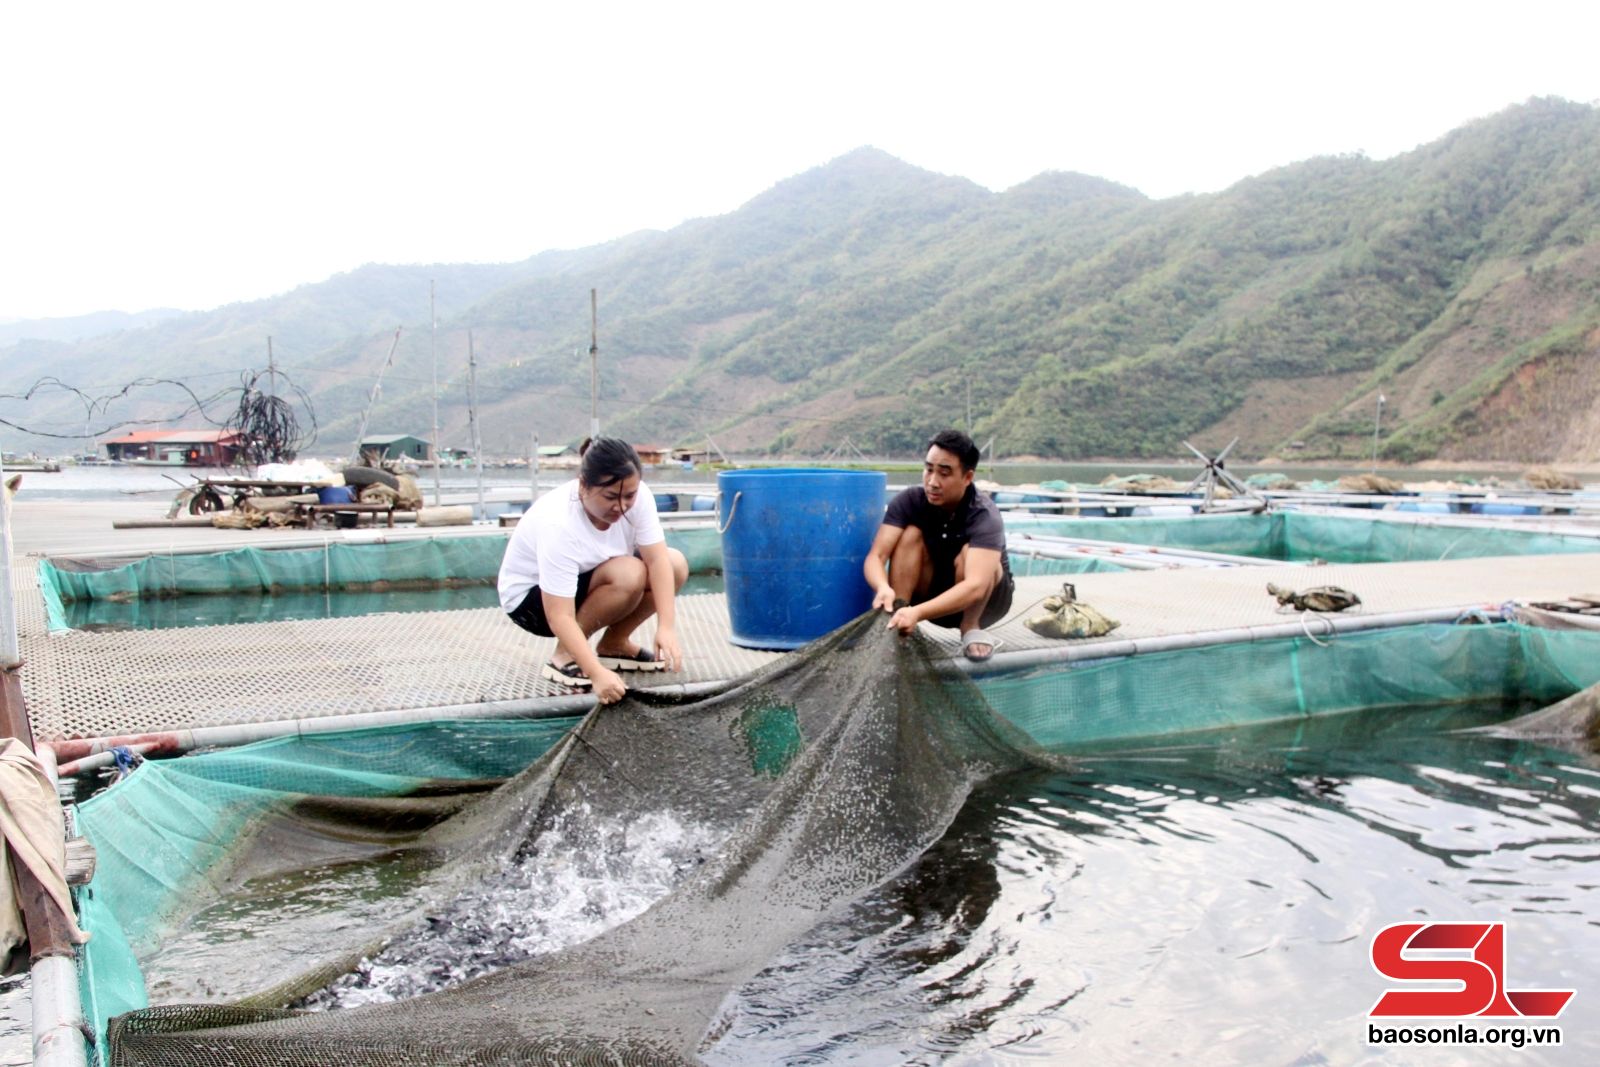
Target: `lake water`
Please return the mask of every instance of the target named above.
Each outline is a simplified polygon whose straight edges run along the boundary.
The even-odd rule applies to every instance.
[[[713,1064],[1067,1063],[1343,1064],[1360,1062],[1505,1063],[1507,1053],[1463,1048],[1385,1051],[1366,1047],[1366,1014],[1387,985],[1368,961],[1371,939],[1385,925],[1399,921],[1482,920],[1505,922],[1512,987],[1577,989],[1576,1002],[1560,1021],[1566,1045],[1553,1054],[1522,1048],[1515,1063],[1592,1062],[1600,1041],[1591,999],[1600,993],[1600,765],[1587,756],[1440,730],[1500,713],[1482,710],[1361,716],[1234,733],[1213,743],[1137,758],[1099,760],[1077,774],[1025,774],[993,783],[972,797],[950,832],[903,877],[797,944],[740,995],[727,1035],[708,1057]]]
[[[77,500],[144,499],[163,506],[182,488],[201,478],[239,478],[238,472],[180,468],[171,469],[131,466],[66,467],[58,473],[24,472],[25,491],[30,498]],[[1129,462],[1080,464],[983,464],[978,476],[1011,486],[1055,480],[1095,486],[1110,475],[1156,474],[1186,483],[1199,473],[1199,464],[1166,465]],[[1385,469],[1383,475],[1405,481],[1434,481],[1452,477],[1482,480],[1495,476],[1506,482],[1516,482],[1516,474],[1464,468],[1456,471]],[[660,467],[647,472],[646,483],[715,487],[715,471]],[[1357,465],[1343,469],[1229,467],[1241,479],[1259,470],[1278,471],[1297,481],[1334,480],[1344,474],[1365,473],[1366,468]],[[527,470],[494,469],[483,472],[485,490],[529,490],[531,481]],[[441,489],[447,495],[473,494],[478,484],[474,472],[453,469],[440,472]],[[547,469],[541,472],[540,486],[548,488],[575,476],[573,471]],[[891,470],[890,484],[910,484],[917,478],[914,470]],[[432,501],[433,478],[430,471],[418,476],[425,494]]]

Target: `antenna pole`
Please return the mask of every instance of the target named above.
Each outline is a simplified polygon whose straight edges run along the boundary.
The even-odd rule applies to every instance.
[[[1372,452],[1371,473],[1375,476],[1379,439],[1379,429],[1381,422],[1381,415],[1386,399],[1385,395],[1380,392],[1376,406]]]
[[[484,498],[481,435],[481,426],[477,411],[476,368],[472,331],[469,329],[469,413],[474,464],[476,471],[477,493],[477,519],[486,518]]]
[[[599,436],[599,423],[597,407],[598,379],[597,363],[598,359],[597,328],[597,290],[591,288],[591,345],[589,350],[591,358],[591,405],[590,438]]]
[[[433,407],[432,440],[431,444],[433,464],[434,505],[439,507],[441,500],[440,449],[439,415],[438,410],[438,382],[436,346],[437,323],[435,307],[435,283],[430,278],[430,356],[432,364],[432,401]]]
[[[379,369],[360,421],[352,455],[351,463],[359,463],[361,455],[361,444],[366,434],[371,414],[380,393],[382,378],[386,370],[391,364],[401,336],[401,327],[397,327],[394,337],[384,362]]]

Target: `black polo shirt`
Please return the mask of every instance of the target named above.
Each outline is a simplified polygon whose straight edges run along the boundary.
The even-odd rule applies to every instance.
[[[961,501],[953,511],[946,511],[929,503],[922,486],[908,487],[889,502],[884,519],[885,524],[903,529],[913,525],[921,531],[934,569],[935,583],[949,585],[954,573],[954,561],[964,547],[970,544],[980,548],[998,550],[1002,562],[1003,578],[1009,577],[1010,571],[1006,550],[1004,525],[1001,513],[990,497],[969,484]]]

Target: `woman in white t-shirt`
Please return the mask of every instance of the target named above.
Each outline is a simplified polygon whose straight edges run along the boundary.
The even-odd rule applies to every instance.
[[[557,639],[556,653],[543,669],[544,677],[570,687],[593,688],[602,703],[619,701],[627,690],[617,671],[677,670],[683,656],[676,632],[675,595],[688,576],[687,561],[680,551],[666,547],[653,496],[642,483],[642,464],[632,446],[615,438],[597,437],[583,444],[579,477],[542,496],[525,512],[509,540],[497,583],[501,604],[515,623],[532,633]],[[653,614],[657,617],[654,649],[643,649],[631,639],[636,628]],[[601,636],[592,650],[588,639],[599,631]]]

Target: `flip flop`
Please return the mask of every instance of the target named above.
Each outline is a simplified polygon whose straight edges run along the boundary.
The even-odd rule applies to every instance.
[[[548,661],[544,666],[541,673],[543,678],[561,685],[574,688],[590,688],[593,684],[575,661],[560,666]]]
[[[654,650],[642,648],[632,656],[622,656],[598,654],[600,664],[608,669],[615,671],[657,671],[664,670],[666,665],[658,659]]]
[[[975,662],[981,662],[986,661],[992,657],[994,650],[1000,643],[991,635],[987,631],[980,628],[975,628],[962,635],[961,651],[968,660]],[[973,648],[978,645],[988,645],[988,651],[980,653],[975,653]]]

